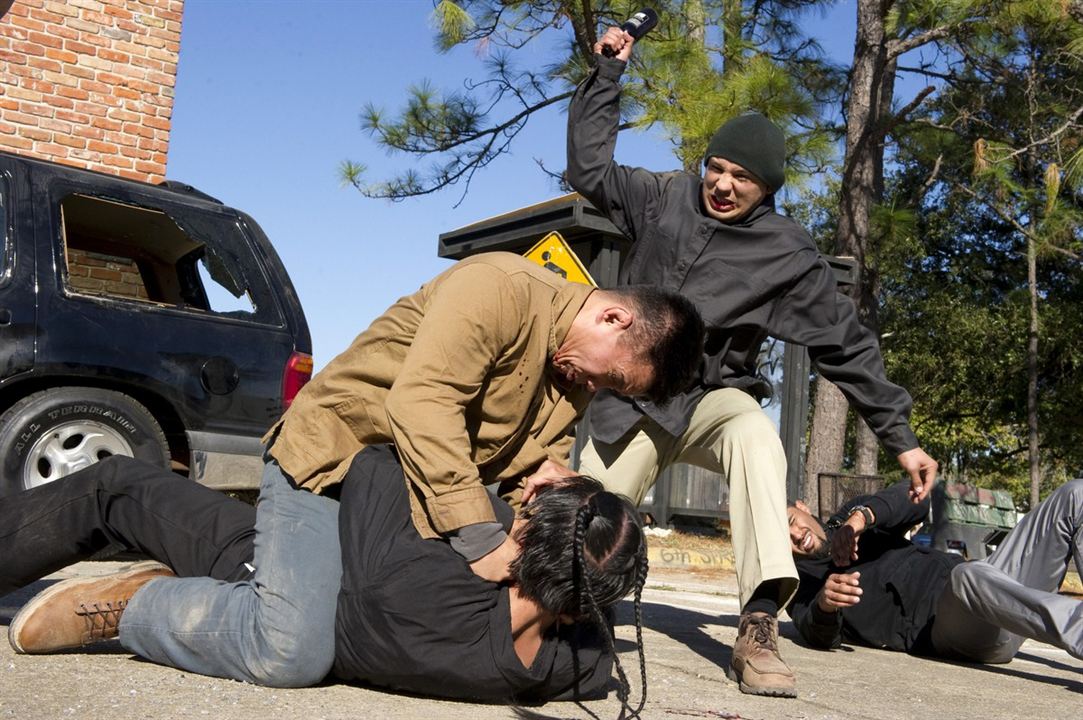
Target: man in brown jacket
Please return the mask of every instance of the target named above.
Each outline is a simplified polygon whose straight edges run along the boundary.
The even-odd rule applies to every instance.
[[[195,672],[275,686],[305,686],[325,677],[334,659],[334,618],[343,565],[338,538],[338,503],[331,499],[357,453],[369,445],[393,443],[407,478],[413,521],[424,538],[445,537],[478,575],[495,582],[505,580],[516,548],[495,517],[484,485],[491,485],[515,507],[527,480],[572,474],[566,467],[573,426],[598,388],[663,402],[690,382],[702,356],[703,323],[693,305],[678,294],[647,287],[600,290],[570,283],[519,256],[494,252],[463,260],[390,308],[309,383],[265,439],[266,461],[256,514],[252,578],[231,584],[207,578],[171,578],[154,572],[80,586],[71,608],[72,619],[124,633],[125,647],[150,660]]]

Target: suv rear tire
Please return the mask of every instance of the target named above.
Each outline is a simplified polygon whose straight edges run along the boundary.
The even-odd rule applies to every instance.
[[[168,445],[160,426],[144,406],[128,396],[115,391],[86,387],[60,387],[34,393],[18,401],[0,416],[0,495],[11,494],[58,479],[112,455],[125,455],[168,467]]]

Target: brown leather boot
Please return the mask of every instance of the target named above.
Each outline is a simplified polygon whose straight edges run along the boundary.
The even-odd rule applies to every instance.
[[[794,673],[781,658],[778,649],[778,625],[776,617],[762,612],[742,613],[739,621],[738,634],[727,675],[732,680],[738,683],[741,691],[748,694],[784,697],[797,697]]]
[[[122,572],[111,575],[85,578],[74,578],[55,584],[40,593],[23,606],[13,619],[9,628],[9,641],[15,652],[23,654],[38,654],[78,647],[117,636],[121,616],[130,599],[138,589],[154,578],[173,575],[172,570],[156,562],[140,562]]]

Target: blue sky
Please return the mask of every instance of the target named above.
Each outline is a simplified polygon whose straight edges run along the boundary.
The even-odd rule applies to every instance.
[[[559,191],[534,163],[537,157],[556,170],[564,167],[564,107],[554,108],[531,122],[515,143],[514,151],[477,175],[464,202],[458,188],[400,203],[367,199],[338,181],[337,165],[346,158],[367,164],[371,180],[382,179],[409,166],[410,158],[389,155],[360,129],[359,113],[368,101],[395,113],[403,104],[407,87],[428,77],[437,88],[458,89],[466,78],[484,78],[482,60],[466,47],[441,55],[433,49],[429,0],[186,0],[167,176],[189,183],[256,218],[277,248],[301,297],[313,338],[317,369],[325,364],[399,296],[407,294],[450,264],[436,255],[438,234],[557,195]],[[617,160],[660,170],[678,166],[659,135],[646,132],[621,135]],[[843,61],[852,53],[854,14],[851,2],[843,0],[828,18],[810,17],[810,26],[823,30],[821,41],[832,56]],[[521,51],[516,61],[541,66],[550,60],[543,51]]]

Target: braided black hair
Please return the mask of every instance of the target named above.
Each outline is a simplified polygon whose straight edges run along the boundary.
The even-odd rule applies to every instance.
[[[648,567],[645,540],[637,510],[627,498],[606,491],[595,479],[579,476],[540,493],[524,513],[530,519],[516,536],[521,550],[511,567],[519,592],[554,614],[590,619],[597,624],[613,657],[620,685],[618,693],[622,708],[621,716],[637,717],[646,703],[646,670],[643,650],[641,597]],[[634,591],[634,608],[642,690],[639,705],[634,710],[629,704],[630,686],[615,648],[612,632],[603,611]]]

